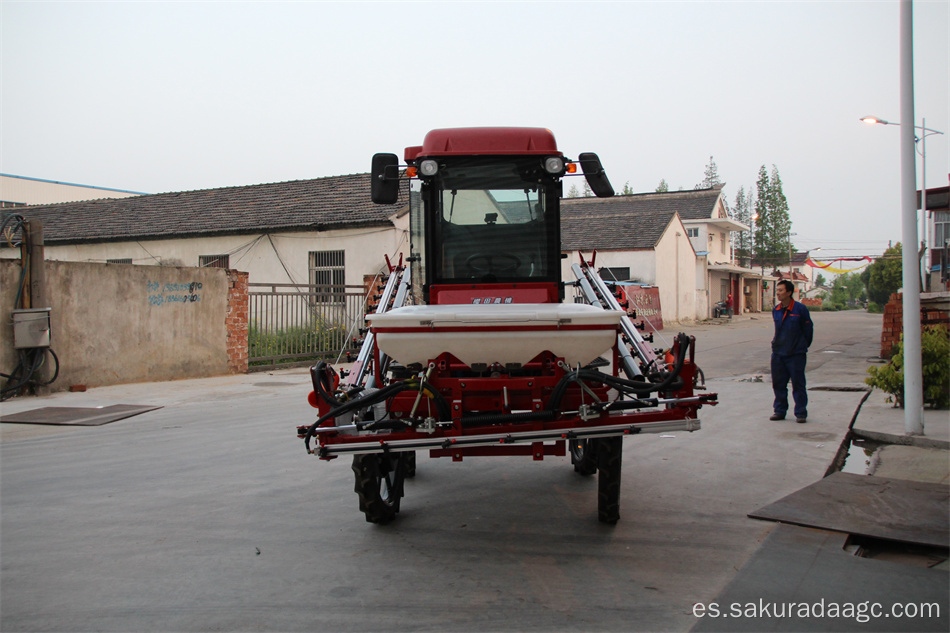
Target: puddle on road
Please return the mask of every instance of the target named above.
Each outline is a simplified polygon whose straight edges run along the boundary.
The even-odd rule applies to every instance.
[[[841,469],[841,472],[862,475],[872,475],[877,466],[879,461],[879,450],[882,445],[881,443],[860,439],[853,439],[850,444],[848,451],[848,455]]]

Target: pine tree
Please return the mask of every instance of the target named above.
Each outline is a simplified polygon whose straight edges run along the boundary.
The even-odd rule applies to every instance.
[[[669,185],[665,179],[661,179],[661,180],[657,187],[654,191],[660,193],[669,191]]]
[[[772,226],[772,237],[778,262],[789,262],[794,248],[791,242],[791,223],[787,201],[783,191],[781,179],[777,167],[773,165],[769,184],[772,209],[770,214]]]
[[[583,197],[593,197],[594,195],[589,185],[585,179],[583,193]]]
[[[580,197],[580,193],[576,185],[576,183],[572,183],[567,195],[568,198],[576,198]]]
[[[755,217],[756,222],[753,237],[754,258],[762,265],[770,264],[772,261],[766,261],[769,257],[769,250],[767,246],[769,231],[769,207],[768,203],[769,193],[769,183],[768,174],[763,164],[759,170],[756,185],[756,192],[754,205]]]
[[[751,227],[752,221],[752,202],[751,197],[747,197],[744,188],[740,186],[735,198],[734,207],[734,219],[741,223]],[[735,241],[736,256],[739,260],[752,258],[752,234],[748,231],[735,232]]]
[[[781,179],[777,168],[774,164],[770,176],[763,164],[760,168],[756,185],[756,199],[755,203],[756,219],[756,226],[754,238],[755,256],[760,265],[776,268],[789,263],[790,254],[794,248],[790,240],[791,224],[787,200],[784,194]]]
[[[725,184],[720,179],[717,166],[712,155],[710,156],[710,160],[705,169],[703,181],[695,186],[694,189],[708,189]]]

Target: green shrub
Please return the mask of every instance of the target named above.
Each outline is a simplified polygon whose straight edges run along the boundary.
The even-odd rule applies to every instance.
[[[873,302],[869,302],[866,310],[868,313],[872,313],[879,314],[884,312],[883,306],[877,303]]]
[[[922,329],[921,338],[923,396],[924,404],[939,409],[950,408],[950,341],[947,328],[942,326],[929,326]],[[894,353],[890,361],[882,367],[869,367],[867,371],[869,377],[865,379],[866,384],[879,389],[889,394],[888,401],[894,401],[896,407],[904,407],[903,338],[894,347]]]

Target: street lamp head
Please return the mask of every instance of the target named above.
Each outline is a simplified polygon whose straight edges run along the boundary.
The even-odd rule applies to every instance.
[[[867,116],[860,119],[863,122],[870,125],[876,124],[891,125],[900,125],[872,116]]]

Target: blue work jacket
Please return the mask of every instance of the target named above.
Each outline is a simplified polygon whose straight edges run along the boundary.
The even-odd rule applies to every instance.
[[[772,352],[781,356],[787,356],[806,353],[813,340],[813,325],[808,308],[799,302],[792,300],[787,309],[780,303],[772,310],[772,314],[775,326],[775,334],[772,341]]]

